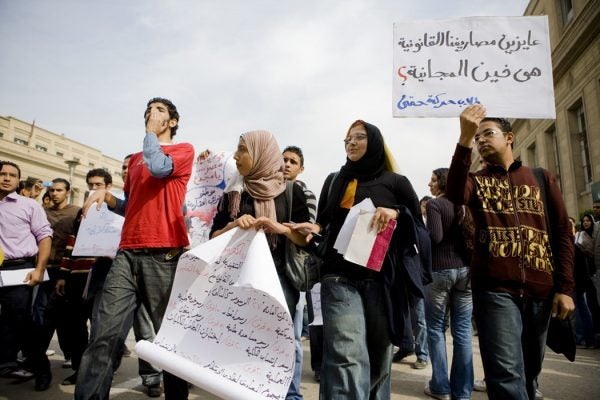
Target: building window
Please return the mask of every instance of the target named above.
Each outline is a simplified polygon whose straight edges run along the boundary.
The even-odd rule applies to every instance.
[[[73,157],[73,160],[76,161],[80,161],[80,158],[78,157]]]
[[[574,107],[569,110],[569,126],[572,136],[572,140],[577,142],[573,147],[573,155],[575,170],[578,186],[578,190],[581,192],[589,191],[592,179],[592,168],[587,133],[583,103],[580,100]],[[578,163],[581,169],[576,168]]]
[[[571,21],[573,17],[573,13],[572,0],[560,0],[561,8],[561,12],[562,16],[563,26],[565,26]]]
[[[49,150],[46,147],[38,144],[36,144],[35,149],[41,151],[46,152]]]
[[[56,154],[57,156],[62,157],[64,156],[64,153],[59,151],[57,151]]]
[[[89,162],[88,165],[89,167],[94,168],[95,165],[93,164],[95,163]]]
[[[557,134],[556,133],[556,129],[553,124],[546,132],[546,143],[547,153],[548,167],[549,171],[553,173],[556,177],[562,191],[561,173],[560,164],[560,157]]]
[[[28,145],[28,141],[18,138],[14,138],[14,142],[17,144],[24,145]]]
[[[4,137],[4,132],[0,132],[0,138]]]

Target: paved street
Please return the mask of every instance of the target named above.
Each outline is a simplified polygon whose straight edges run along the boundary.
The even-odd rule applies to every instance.
[[[576,362],[570,363],[562,355],[558,355],[548,350],[540,380],[540,388],[546,400],[591,400],[600,399],[600,350],[578,350]],[[58,383],[71,374],[71,370],[61,369],[62,361],[56,338],[50,347],[58,352],[51,358],[54,380],[50,389],[45,392],[34,392],[32,380],[18,384],[7,378],[0,378],[0,400],[63,400],[72,399],[74,386],[62,386]],[[416,360],[413,355],[401,362],[393,365],[392,399],[431,399],[423,394],[424,385],[431,372],[431,367],[421,370],[413,370],[410,365]],[[137,373],[137,360],[134,353],[131,357],[125,358],[114,379],[111,391],[111,399],[120,400],[139,400],[148,399]],[[318,385],[315,381],[308,362],[304,362],[302,389],[305,400],[318,400]],[[194,387],[191,392],[190,399],[218,400],[219,398]],[[476,336],[473,341],[475,355],[476,379],[481,379],[483,375]],[[471,399],[478,400],[487,399],[485,393],[474,392]],[[310,358],[308,341],[304,342],[305,359]],[[131,334],[127,344],[131,350],[135,347]],[[451,343],[450,337],[447,343]]]

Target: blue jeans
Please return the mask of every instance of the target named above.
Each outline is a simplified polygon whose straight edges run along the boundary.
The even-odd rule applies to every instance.
[[[414,351],[418,360],[424,361],[428,361],[429,357],[427,333],[427,327],[425,313],[425,299],[411,296],[411,320],[414,337]]]
[[[479,334],[479,342],[489,399],[502,399],[531,400],[535,399],[536,379],[541,370],[544,356],[546,337],[551,311],[551,299],[545,300],[522,298],[509,293],[481,290],[473,290],[475,316]]]
[[[304,398],[300,392],[300,387],[302,371],[303,354],[302,339],[303,317],[303,311],[305,300],[304,293],[301,293],[295,310],[295,314],[293,319],[295,343],[295,360],[293,378],[286,396],[286,400],[299,400]]]
[[[386,306],[383,300],[383,283],[373,280],[352,281],[336,275],[326,275],[321,282],[321,294],[323,323],[323,362],[321,372],[320,399],[325,400],[333,399],[380,400],[389,400],[391,391],[391,381],[390,376],[393,347],[389,337],[389,325],[386,314]]]
[[[453,399],[470,399],[474,381],[471,322],[473,304],[468,266],[455,269],[450,269],[433,272],[433,282],[426,287],[426,294],[425,303],[429,354],[432,367],[432,378],[429,384],[431,392],[437,394],[450,394]],[[453,339],[453,354],[450,373],[450,378],[448,378],[448,370],[445,335],[445,321],[448,310],[450,311],[451,332]]]
[[[77,377],[75,392],[75,399],[104,399],[108,398],[113,376],[113,361],[124,339],[123,332],[132,327],[134,313],[139,303],[144,303],[155,331],[158,332],[166,309],[175,274],[178,256],[166,260],[167,251],[155,249],[138,250],[127,250],[119,251],[106,278],[93,322],[91,340],[83,356]],[[164,370],[165,399],[186,399],[188,395],[187,383]]]

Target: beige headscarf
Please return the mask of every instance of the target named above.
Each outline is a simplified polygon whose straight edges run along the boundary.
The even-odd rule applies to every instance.
[[[244,177],[244,189],[254,200],[255,217],[265,216],[272,220],[277,220],[274,198],[283,192],[286,188],[284,176],[284,164],[282,155],[276,139],[269,131],[251,131],[241,135],[248,149],[249,154],[253,161],[253,166],[248,175]]]

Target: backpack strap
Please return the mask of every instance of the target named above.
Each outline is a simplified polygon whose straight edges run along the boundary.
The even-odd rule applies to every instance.
[[[293,199],[293,188],[294,182],[292,181],[286,181],[286,191],[285,189],[288,211],[288,222],[291,222],[292,209]]]

